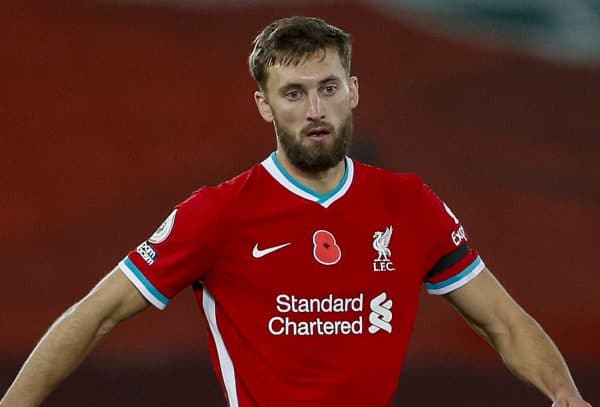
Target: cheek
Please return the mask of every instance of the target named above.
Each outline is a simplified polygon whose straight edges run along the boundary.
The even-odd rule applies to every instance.
[[[331,106],[331,114],[335,117],[334,121],[338,124],[345,120],[346,116],[352,111],[351,106],[348,100],[347,99],[337,102]]]
[[[276,114],[278,118],[281,123],[293,126],[294,125],[302,122],[304,115],[302,114],[302,110],[301,106],[291,105],[283,105],[285,106],[280,106],[277,110]]]

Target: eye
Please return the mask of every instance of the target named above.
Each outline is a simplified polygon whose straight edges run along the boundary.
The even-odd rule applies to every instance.
[[[337,86],[335,85],[328,85],[323,88],[323,93],[326,95],[331,95],[335,94],[337,90]]]
[[[285,94],[286,98],[292,101],[297,100],[299,99],[301,95],[300,91],[296,90],[293,90],[289,91]]]

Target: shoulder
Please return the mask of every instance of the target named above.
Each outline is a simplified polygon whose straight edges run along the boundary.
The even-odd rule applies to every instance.
[[[220,206],[225,205],[235,199],[260,177],[261,168],[258,164],[247,170],[237,175],[216,185],[208,186],[201,186],[190,195],[191,196],[182,203],[188,203],[194,205],[200,204],[203,202],[207,202]]]
[[[411,197],[417,197],[421,195],[425,185],[421,176],[413,173],[404,173],[396,172],[386,169],[370,165],[353,160],[355,171],[355,176],[358,182],[362,183],[374,188],[384,191],[388,194],[397,196],[399,195],[404,198]]]
[[[249,185],[253,182],[260,170],[259,165],[255,165],[250,169],[240,174],[218,184],[210,186],[206,185],[200,187],[191,193],[191,195],[177,206],[177,211],[189,213],[192,218],[209,216],[214,217],[221,217],[230,211],[231,206],[243,199],[243,194],[249,189]]]

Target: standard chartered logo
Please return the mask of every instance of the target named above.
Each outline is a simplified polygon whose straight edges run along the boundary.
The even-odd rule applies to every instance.
[[[370,305],[372,311],[369,315],[369,321],[371,324],[368,331],[373,334],[381,330],[391,333],[392,329],[391,321],[392,317],[391,307],[393,303],[391,299],[387,299],[386,293],[382,293],[371,300]]]
[[[365,295],[361,293],[354,297],[337,297],[332,294],[318,298],[297,297],[289,294],[280,294],[275,299],[275,309],[277,314],[268,320],[268,331],[274,336],[309,336],[332,335],[362,335],[364,331],[363,319],[365,315],[364,300]],[[373,298],[369,303],[370,312],[368,318],[370,325],[367,332],[374,334],[382,330],[388,333],[392,331],[391,321],[392,317],[392,301],[385,292]]]

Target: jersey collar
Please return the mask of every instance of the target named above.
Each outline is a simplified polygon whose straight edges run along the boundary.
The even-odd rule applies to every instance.
[[[291,192],[303,198],[317,203],[326,208],[346,194],[352,183],[354,172],[353,162],[349,157],[345,156],[345,170],[344,175],[341,181],[333,190],[326,194],[321,194],[307,187],[299,182],[291,176],[278,159],[274,151],[270,156],[265,159],[261,164],[276,181]]]

